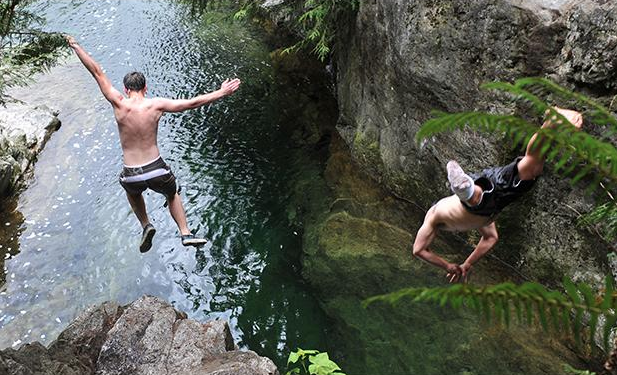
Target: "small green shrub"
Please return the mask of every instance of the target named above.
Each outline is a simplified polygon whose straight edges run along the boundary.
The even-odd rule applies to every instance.
[[[288,369],[286,375],[345,375],[337,364],[331,360],[330,360],[327,352],[322,353],[317,350],[305,350],[298,348],[298,351],[290,353],[288,360]]]

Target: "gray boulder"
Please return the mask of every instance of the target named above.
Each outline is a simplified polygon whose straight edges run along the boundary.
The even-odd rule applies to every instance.
[[[43,374],[82,375],[90,374],[103,375],[119,374],[150,375],[194,374],[205,375],[244,374],[267,375],[278,374],[278,370],[272,361],[249,351],[241,351],[235,346],[227,323],[222,321],[202,323],[187,319],[185,314],[175,310],[170,304],[156,297],[145,296],[122,308],[111,301],[85,310],[47,349],[38,343],[24,345],[19,350],[9,349],[0,352],[0,374],[15,375]]]
[[[53,132],[60,128],[60,123],[55,112],[44,106],[35,106],[19,101],[11,101],[0,107],[0,195],[6,195],[14,190],[44,147]]]

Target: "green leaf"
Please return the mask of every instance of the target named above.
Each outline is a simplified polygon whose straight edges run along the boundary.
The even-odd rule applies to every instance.
[[[513,302],[515,309],[518,323],[521,324],[523,323],[523,320],[521,303],[520,299],[514,299]]]
[[[292,363],[296,363],[299,359],[300,358],[300,354],[296,352],[291,352],[289,355],[287,363],[288,365]]]
[[[551,304],[549,305],[549,309],[551,320],[552,326],[554,330],[554,332],[559,332],[560,328],[560,322],[558,309],[556,305]]]
[[[309,367],[309,371],[311,374],[324,375],[330,375],[341,368],[334,362],[329,359],[328,353],[325,352],[309,357],[309,361],[311,364]]]
[[[613,306],[613,300],[614,284],[613,277],[611,274],[607,274],[605,278],[605,285],[604,298],[601,305],[601,309],[605,310],[608,309]]]
[[[583,312],[582,308],[577,308],[576,310],[573,327],[573,331],[575,339],[575,342],[579,345],[581,341],[580,337],[581,327],[581,321]]]
[[[603,346],[606,352],[607,351],[609,350],[609,340],[611,332],[614,327],[617,320],[617,316],[613,315],[608,315],[605,322],[603,332]]]
[[[580,304],[581,301],[579,295],[578,296],[578,291],[574,283],[566,276],[564,276],[563,282],[564,288],[565,288],[568,295],[574,304]]]
[[[594,306],[595,302],[595,299],[593,293],[591,289],[588,284],[582,283],[577,283],[578,288],[579,292],[580,291],[584,298],[585,304],[589,307]]]
[[[593,311],[590,315],[589,332],[590,338],[590,342],[594,342],[594,338],[598,321],[598,313],[594,312]],[[594,347],[592,344],[592,348]]]
[[[545,304],[544,301],[538,301],[536,305],[537,305],[537,309],[540,322],[543,329],[548,332],[549,328],[548,327],[548,322],[546,314]]]

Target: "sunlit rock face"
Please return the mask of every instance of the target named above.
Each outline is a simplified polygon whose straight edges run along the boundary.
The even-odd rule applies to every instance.
[[[25,172],[43,148],[53,131],[57,130],[60,125],[55,113],[47,107],[34,105],[18,101],[9,102],[4,106],[0,106],[0,195],[6,195],[14,189]]]
[[[617,27],[613,20],[617,14],[614,1],[509,1],[505,0],[457,1],[424,0],[411,2],[401,0],[387,1],[363,0],[357,15],[348,19],[348,27],[341,30],[337,40],[337,78],[340,118],[337,128],[357,161],[372,177],[397,195],[415,203],[426,210],[440,197],[450,194],[446,184],[445,164],[454,158],[466,169],[473,172],[490,166],[506,164],[523,151],[520,147],[512,150],[509,138],[470,131],[447,132],[419,144],[414,137],[422,123],[430,118],[433,110],[450,112],[478,110],[503,113],[515,112],[540,125],[542,119],[514,104],[509,97],[480,89],[482,83],[493,81],[510,81],[527,76],[546,76],[574,90],[581,91],[609,105],[615,90]],[[539,182],[529,195],[506,210],[497,221],[501,236],[495,254],[529,277],[550,284],[558,284],[563,274],[590,280],[597,279],[606,272],[606,246],[598,245],[598,238],[576,225],[577,218],[591,208],[592,199],[560,177],[553,174],[549,165]]]
[[[219,320],[205,323],[187,319],[185,314],[174,309],[171,305],[156,297],[145,296],[126,306],[121,306],[110,301],[86,310],[47,348],[38,343],[24,345],[19,350],[7,349],[0,351],[0,373],[5,374],[90,374],[104,375],[121,374],[201,374],[221,374],[272,375],[279,373],[273,361],[249,351],[239,351],[235,345],[227,323]]]

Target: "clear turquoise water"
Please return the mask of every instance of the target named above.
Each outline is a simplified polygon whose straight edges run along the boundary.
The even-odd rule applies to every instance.
[[[17,210],[23,215],[7,219],[19,241],[19,252],[5,262],[7,280],[0,295],[0,348],[9,347],[32,341],[50,342],[84,307],[107,300],[127,303],[144,294],[158,295],[197,320],[227,319],[239,344],[284,363],[289,352],[297,347],[325,348],[326,318],[296,271],[302,236],[288,224],[286,209],[290,181],[296,171],[293,152],[274,115],[284,104],[285,93],[273,93],[273,71],[264,38],[246,25],[230,23],[206,24],[191,15],[187,5],[173,1],[41,1],[32,8],[48,20],[47,29],[73,34],[106,71],[116,87],[120,88],[123,75],[132,70],[142,70],[147,77],[150,96],[188,97],[216,89],[225,77],[240,77],[244,82],[238,94],[208,107],[176,115],[165,115],[159,127],[159,142],[162,155],[172,167],[181,186],[190,226],[213,242],[201,250],[183,248],[161,196],[152,193],[146,196],[149,214],[157,230],[152,251],[142,256],[137,249],[141,230],[116,179],[123,163],[111,107],[103,100],[93,79],[74,57],[40,78],[34,86],[14,91],[15,96],[31,102],[44,103],[59,111],[63,127],[55,133],[37,162],[33,179],[19,199]]]

